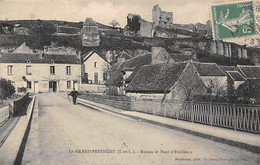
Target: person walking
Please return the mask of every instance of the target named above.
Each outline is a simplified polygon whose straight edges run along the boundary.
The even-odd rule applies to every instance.
[[[75,106],[77,98],[78,94],[78,91],[75,90],[75,88],[73,88],[73,92],[72,90],[68,95],[70,95],[73,99],[73,103]]]

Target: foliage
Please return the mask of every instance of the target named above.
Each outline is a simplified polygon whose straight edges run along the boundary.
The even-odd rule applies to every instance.
[[[112,25],[112,27],[120,26],[120,25],[116,20],[112,20],[112,21],[108,23],[111,25]]]
[[[235,100],[240,102],[254,104],[260,104],[260,80],[256,79],[254,80],[248,80],[244,83],[240,85],[236,91],[234,93],[233,97],[235,97]]]
[[[10,80],[8,80],[1,78],[0,81],[0,99],[3,100],[11,96],[11,95],[15,93],[15,88],[12,84]]]

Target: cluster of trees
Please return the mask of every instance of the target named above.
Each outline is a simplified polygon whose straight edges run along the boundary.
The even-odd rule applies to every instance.
[[[12,84],[10,80],[8,80],[1,78],[0,81],[0,100],[2,100],[6,99],[11,96],[15,93],[15,88]]]

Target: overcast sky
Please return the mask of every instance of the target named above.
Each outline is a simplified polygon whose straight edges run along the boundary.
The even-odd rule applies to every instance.
[[[128,13],[132,13],[141,15],[141,17],[148,21],[152,21],[152,9],[154,5],[159,4],[162,10],[167,11],[173,11],[173,23],[195,23],[199,22],[204,23],[209,19],[209,7],[213,0],[0,0],[0,19],[3,20],[7,19],[10,20],[30,19],[35,18],[33,19],[61,20],[77,22],[80,21],[84,21],[86,17],[92,17],[96,21],[104,24],[108,24],[113,18],[118,21],[122,27],[126,25],[126,18]]]

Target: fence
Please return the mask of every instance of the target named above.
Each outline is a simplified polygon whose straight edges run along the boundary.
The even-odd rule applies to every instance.
[[[132,109],[136,111],[157,115],[173,118],[194,122],[206,124],[213,126],[216,126],[251,132],[260,133],[260,106],[246,105],[235,105],[237,104],[232,105],[228,104],[212,103],[204,103],[186,102],[180,103],[182,102],[166,102],[143,100],[133,100],[132,103]]]
[[[9,105],[3,107],[1,107],[0,110],[0,127],[9,117]]]

